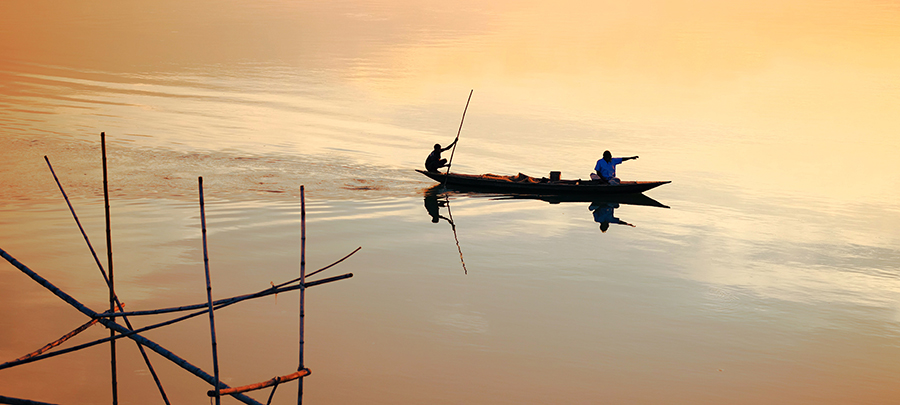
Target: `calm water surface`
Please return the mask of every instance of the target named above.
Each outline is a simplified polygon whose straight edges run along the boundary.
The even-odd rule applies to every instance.
[[[222,298],[260,290],[298,276],[300,257],[300,185],[307,195],[307,269],[321,268],[362,245],[361,251],[322,276],[354,273],[352,279],[308,289],[306,319],[306,403],[683,403],[879,404],[900,402],[900,204],[900,95],[900,6],[891,2],[668,2],[651,0],[625,5],[618,2],[366,2],[74,2],[5,1],[0,9],[0,247],[96,311],[108,306],[102,279],[44,161],[49,157],[101,257],[105,254],[99,132],[107,133],[117,294],[131,310],[205,302],[197,177],[204,177],[214,298]],[[430,196],[431,181],[415,172],[434,143],[448,144],[455,135],[469,89],[475,89],[453,162],[454,172],[543,175],[557,169],[567,178],[586,178],[604,149],[640,159],[618,166],[622,179],[674,181],[646,194],[665,206],[547,201],[454,193]],[[297,370],[298,295],[287,293],[223,309],[216,314],[220,375],[231,386],[250,384]],[[0,362],[14,359],[68,332],[87,319],[12,267],[0,264]],[[64,404],[110,402],[108,347],[98,347],[0,371],[0,395]],[[202,317],[145,334],[211,374],[208,322]],[[119,390],[122,403],[163,403],[133,343],[119,343]],[[151,353],[172,403],[206,403],[208,384]],[[293,382],[277,390],[272,403],[293,403]],[[108,335],[97,325],[72,340],[79,344]],[[601,230],[594,213],[626,221]],[[167,316],[132,319],[140,327]],[[267,390],[251,396],[265,402]]]

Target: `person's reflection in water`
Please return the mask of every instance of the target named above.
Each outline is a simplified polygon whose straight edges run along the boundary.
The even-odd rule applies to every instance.
[[[440,207],[446,207],[446,201],[439,201],[436,196],[432,196],[426,195],[424,199],[425,207],[429,214],[432,218],[432,223],[438,223],[441,218],[452,224],[451,220],[441,215],[440,214]]]
[[[592,211],[595,222],[600,223],[600,228],[603,233],[607,231],[611,223],[620,224],[635,227],[635,225],[626,222],[614,216],[614,209],[619,207],[619,203],[604,202],[600,203],[592,203],[588,209]]]

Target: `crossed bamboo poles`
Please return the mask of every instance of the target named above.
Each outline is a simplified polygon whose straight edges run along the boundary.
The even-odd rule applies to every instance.
[[[45,160],[99,268],[110,291],[110,309],[103,312],[94,311],[66,293],[0,248],[0,256],[61,299],[92,319],[71,332],[35,351],[12,361],[0,364],[1,370],[80,350],[107,342],[111,344],[111,357],[113,404],[118,403],[115,341],[127,337],[136,343],[165,403],[170,404],[165,391],[144,349],[146,347],[214,386],[206,395],[215,398],[218,405],[221,395],[229,395],[246,404],[263,405],[242,393],[273,386],[266,404],[270,403],[279,384],[300,378],[297,402],[302,403],[303,384],[301,378],[310,375],[310,370],[303,365],[305,288],[353,277],[352,273],[307,282],[306,278],[333,267],[359,251],[360,247],[338,260],[309,274],[305,274],[305,204],[304,187],[300,186],[301,208],[301,254],[300,277],[254,293],[213,301],[207,253],[205,212],[202,182],[202,177],[198,177],[204,262],[207,286],[207,303],[151,310],[125,312],[124,307],[114,292],[107,183],[105,133],[101,133],[107,240],[109,265],[109,276],[104,269],[82,225],[49,160],[45,155]],[[219,380],[214,314],[216,310],[247,300],[300,289],[300,314],[299,365],[296,372],[258,383],[232,388]],[[209,314],[213,356],[214,376],[209,374],[156,343],[139,334],[204,314]],[[110,329],[110,337],[64,349],[47,352],[65,341],[98,322]],[[131,324],[127,317],[181,312],[199,310],[177,318],[136,329]],[[11,404],[44,404],[39,402],[0,396],[0,403]],[[122,317],[125,327],[115,322],[116,317]]]

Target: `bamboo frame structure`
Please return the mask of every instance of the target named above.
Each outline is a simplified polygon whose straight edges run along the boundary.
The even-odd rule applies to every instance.
[[[81,223],[67,195],[52,166],[48,157],[43,156],[59,189],[64,198],[71,213],[95,261],[106,284],[111,287],[111,282],[99,258],[90,241],[88,236]],[[166,405],[171,405],[160,380],[152,364],[143,347],[139,344],[136,344],[139,350],[145,363],[147,366],[162,398]],[[119,300],[117,296],[113,296],[119,312],[124,312],[124,306]],[[134,329],[127,317],[122,317],[128,329]]]
[[[44,157],[56,182],[109,289],[110,310],[100,313],[86,306],[16,259],[0,247],[0,256],[40,285],[92,320],[36,351],[0,365],[0,370],[37,361],[108,342],[111,348],[111,361],[113,404],[118,402],[115,340],[129,338],[137,344],[166,404],[170,403],[143,347],[148,348],[185,370],[210,384],[214,389],[207,392],[211,396],[216,396],[218,405],[221,395],[229,395],[246,404],[263,405],[254,399],[246,396],[243,392],[274,386],[269,396],[270,404],[278,384],[299,379],[297,404],[302,403],[302,378],[312,373],[304,364],[304,344],[305,288],[354,277],[349,273],[308,282],[306,278],[335,266],[359,251],[360,247],[336,261],[309,274],[305,274],[305,202],[304,187],[301,185],[301,254],[300,277],[258,292],[212,301],[206,233],[205,212],[202,177],[198,178],[201,215],[201,222],[207,290],[207,303],[151,310],[124,312],[124,307],[115,294],[112,255],[105,134],[101,132],[101,146],[103,158],[103,180],[106,223],[108,274],[104,269],[62,186],[48,158]],[[291,374],[273,378],[264,382],[232,388],[219,380],[214,317],[214,311],[247,300],[300,289],[300,329],[299,337],[300,353],[298,370]],[[153,341],[140,334],[144,332],[179,322],[209,313],[214,365],[214,376],[209,374]],[[85,329],[98,322],[110,330],[110,337],[64,349],[49,351]],[[177,318],[136,329],[132,326],[127,316],[135,316],[178,312],[198,310]],[[48,405],[43,402],[0,396],[0,403]],[[127,326],[116,323],[116,317],[121,317]]]
[[[108,319],[101,317],[99,313],[92,310],[42,277],[0,248],[0,256],[45,288],[83,314],[91,318],[99,318],[98,322],[111,329],[122,334],[126,334],[128,338],[136,341],[171,361],[180,367],[215,386],[214,377],[164,348],[160,345]],[[237,394],[232,395],[245,403],[255,405],[259,403],[251,398]]]
[[[10,368],[51,357],[76,351],[107,342],[111,339],[117,339],[128,338],[133,335],[177,323],[207,313],[208,309],[203,310],[184,316],[144,327],[119,334],[112,338],[105,338],[73,347],[20,360],[16,360],[0,364],[0,370]],[[287,292],[300,289],[300,285],[272,290],[274,289],[269,289],[257,294],[246,295],[217,301],[214,303],[218,309],[234,304],[247,299],[257,298],[283,292]],[[311,287],[335,281],[351,278],[353,274],[348,272],[347,274],[336,276],[307,283],[305,287]],[[99,313],[96,318],[112,318],[109,313]],[[158,313],[164,313],[175,312],[176,308],[171,308]],[[145,316],[151,314],[157,311],[142,311]],[[199,304],[201,308],[208,304]]]

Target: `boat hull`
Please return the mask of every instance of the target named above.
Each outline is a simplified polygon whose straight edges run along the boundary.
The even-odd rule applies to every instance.
[[[509,180],[514,176],[449,174],[441,172],[432,172],[416,169],[416,171],[442,184],[449,186],[474,190],[536,194],[547,195],[591,195],[640,193],[670,182],[671,181],[623,181],[619,184],[599,184],[590,180],[562,180],[554,181],[544,178],[538,179],[520,175],[521,181]]]

